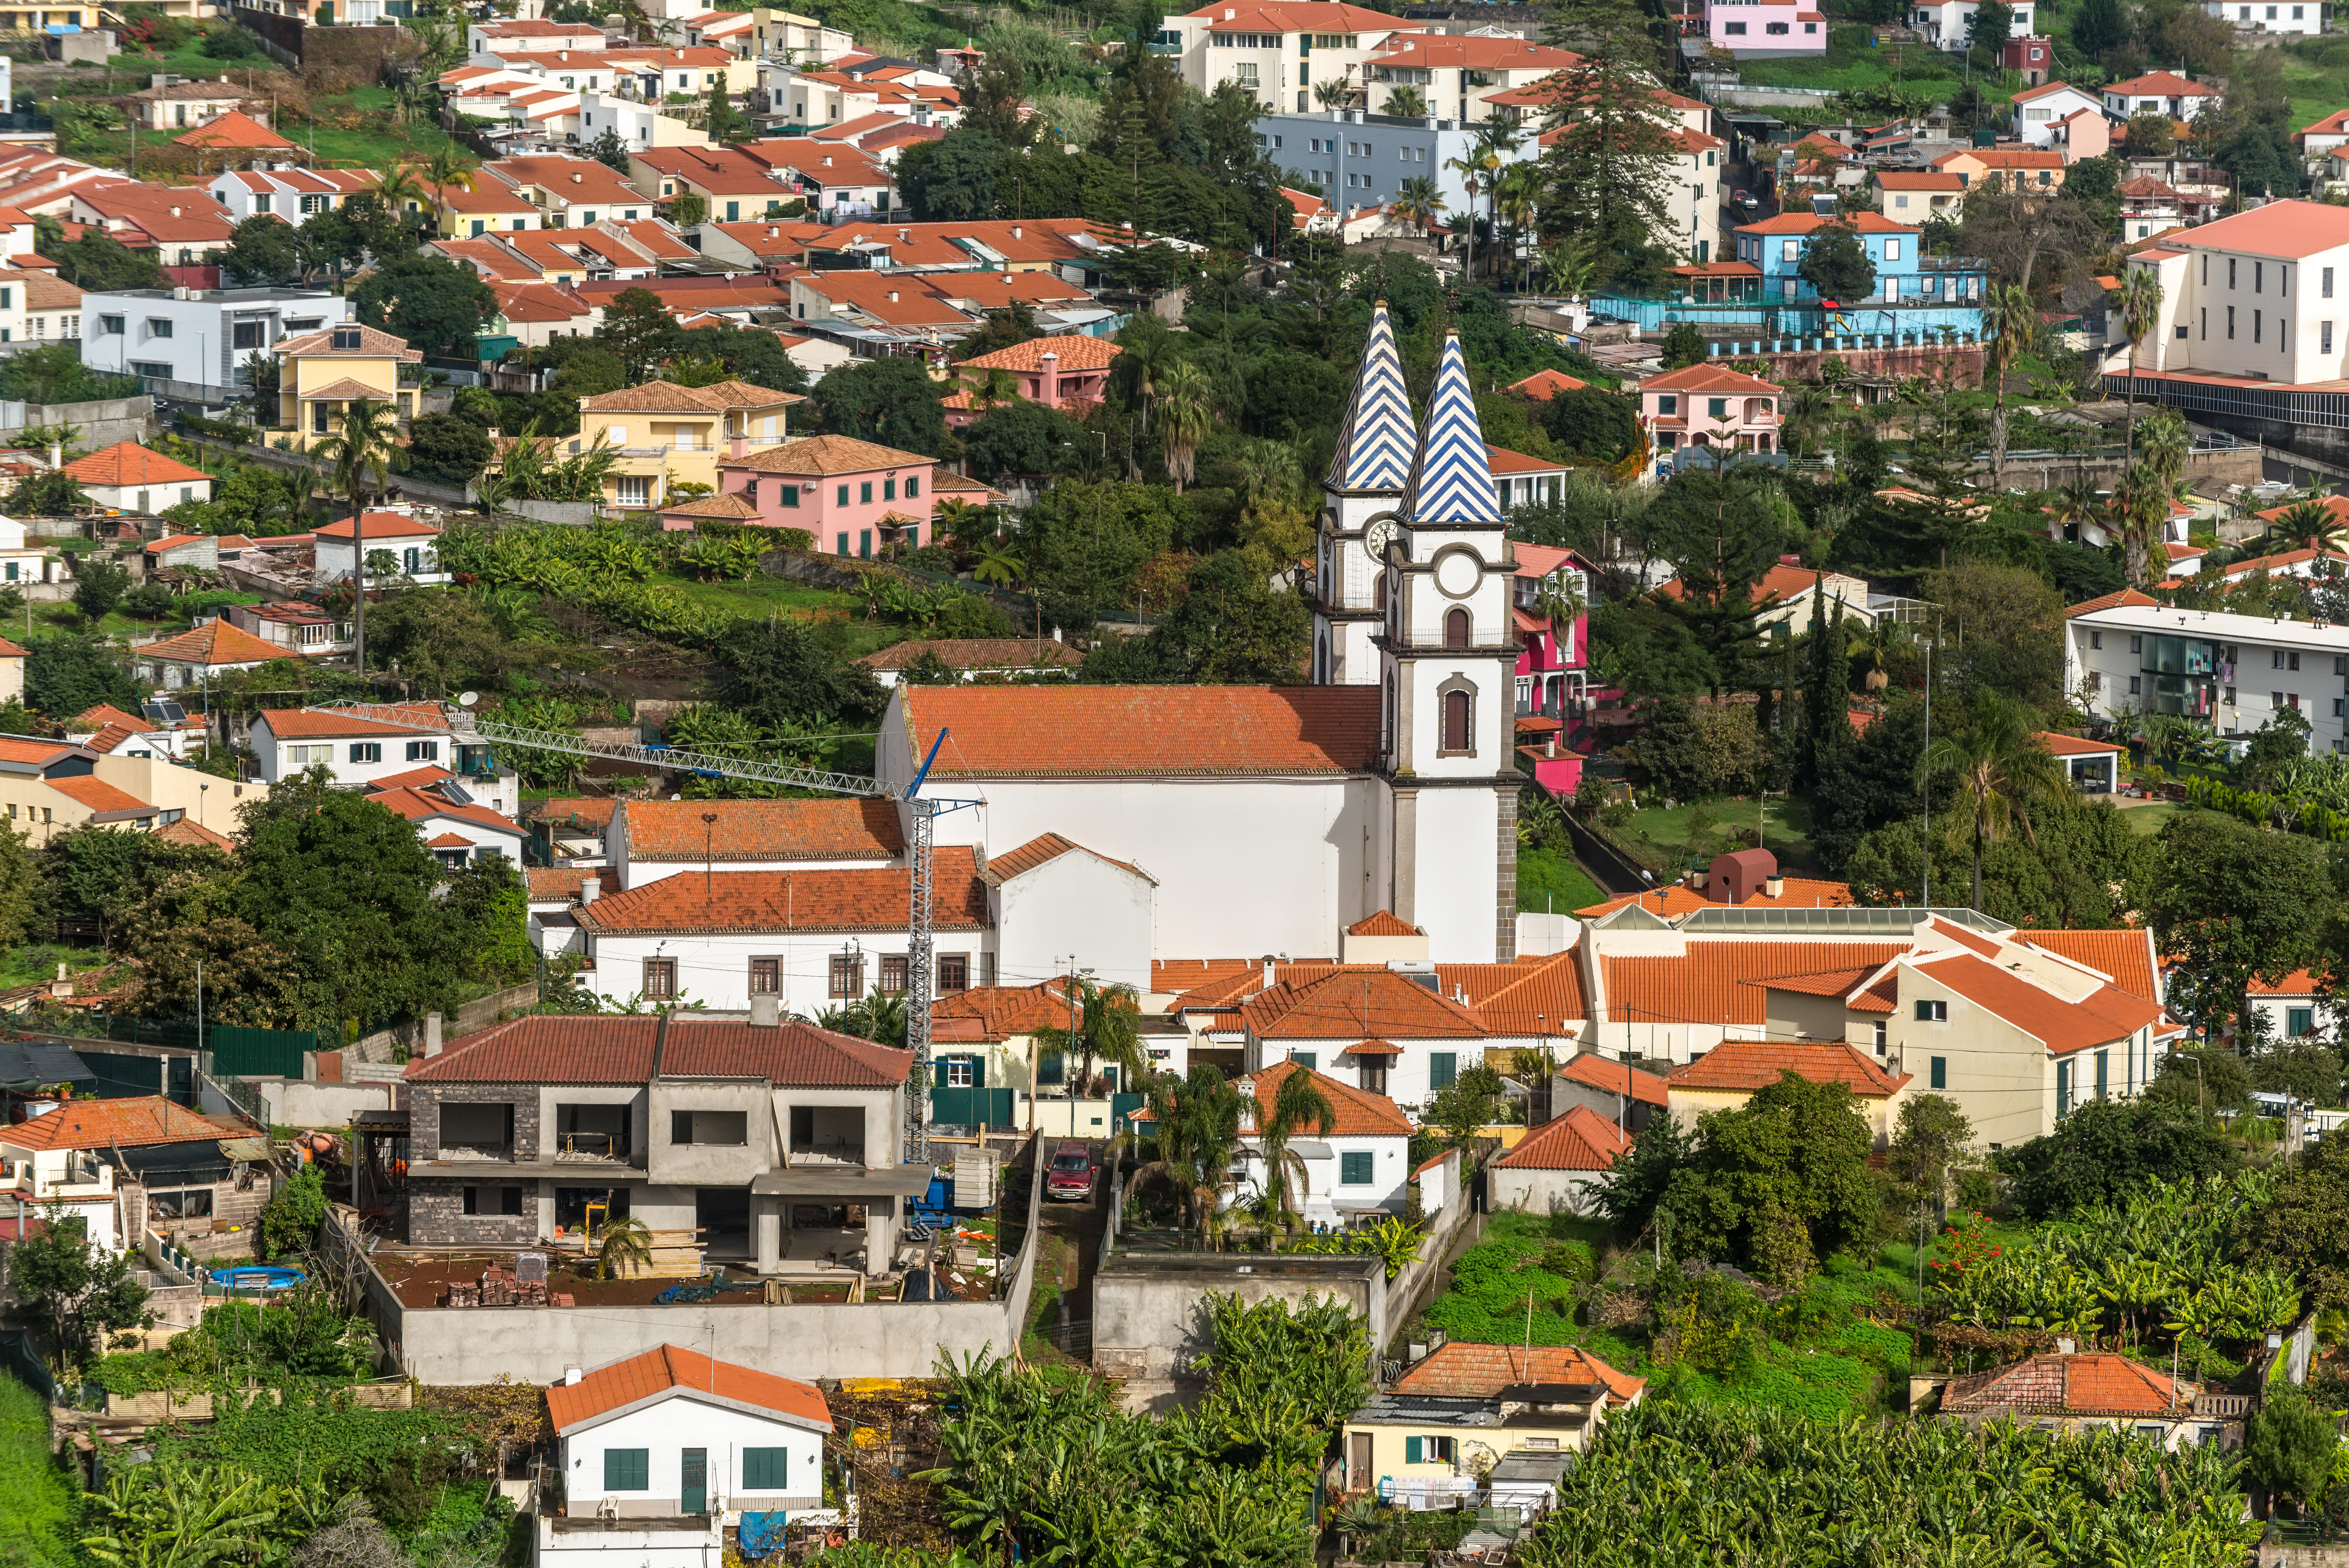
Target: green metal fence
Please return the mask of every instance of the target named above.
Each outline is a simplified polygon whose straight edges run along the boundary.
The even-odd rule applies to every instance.
[[[1011,1088],[968,1088],[933,1087],[932,1091],[932,1121],[941,1125],[1010,1129],[1015,1127]]]
[[[201,1047],[211,1054],[210,1074],[216,1078],[279,1076],[299,1079],[303,1074],[302,1055],[319,1049],[316,1032],[274,1030],[209,1024],[202,1031]],[[199,1030],[192,1021],[147,1019],[133,1016],[108,1015],[98,1018],[108,1038],[126,1043],[166,1046],[192,1050],[199,1047]]]

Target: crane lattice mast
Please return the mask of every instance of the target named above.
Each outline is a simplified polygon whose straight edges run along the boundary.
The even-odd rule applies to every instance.
[[[598,759],[615,760],[859,797],[904,800],[913,820],[909,860],[909,944],[905,1037],[910,1056],[905,1116],[906,1161],[916,1163],[927,1161],[932,1017],[935,980],[933,876],[934,818],[968,802],[940,800],[919,793],[947,734],[941,730],[913,779],[902,793],[874,778],[667,747],[589,742],[572,733],[533,728],[481,717],[460,704],[438,704],[443,722],[436,725],[418,717],[418,704],[391,705],[340,703],[313,708],[403,728],[448,734],[458,743],[472,740]]]

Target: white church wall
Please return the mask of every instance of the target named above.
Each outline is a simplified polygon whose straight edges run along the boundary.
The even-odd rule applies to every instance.
[[[1430,954],[1436,963],[1492,963],[1497,956],[1495,892],[1499,872],[1497,796],[1488,789],[1462,787],[1422,789],[1417,794],[1419,858],[1417,895],[1411,919],[1430,934]]]

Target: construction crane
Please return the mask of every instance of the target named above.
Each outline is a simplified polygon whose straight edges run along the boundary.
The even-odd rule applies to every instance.
[[[912,818],[905,1042],[911,1056],[905,1116],[906,1161],[915,1163],[927,1161],[932,1016],[935,977],[932,883],[935,817],[979,802],[928,797],[920,793],[947,733],[942,728],[909,784],[901,793],[876,779],[757,759],[696,752],[665,746],[595,744],[568,732],[537,729],[479,717],[472,711],[471,692],[456,703],[388,705],[352,703],[322,705],[309,711],[329,712],[398,727],[450,736],[455,745],[475,741],[737,779],[846,795],[904,801]],[[439,725],[419,717],[418,709],[437,706],[442,717]]]

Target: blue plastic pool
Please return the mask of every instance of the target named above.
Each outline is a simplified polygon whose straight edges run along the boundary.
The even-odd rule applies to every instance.
[[[305,1275],[299,1269],[273,1265],[245,1265],[213,1272],[211,1280],[226,1290],[286,1291],[302,1284]]]

